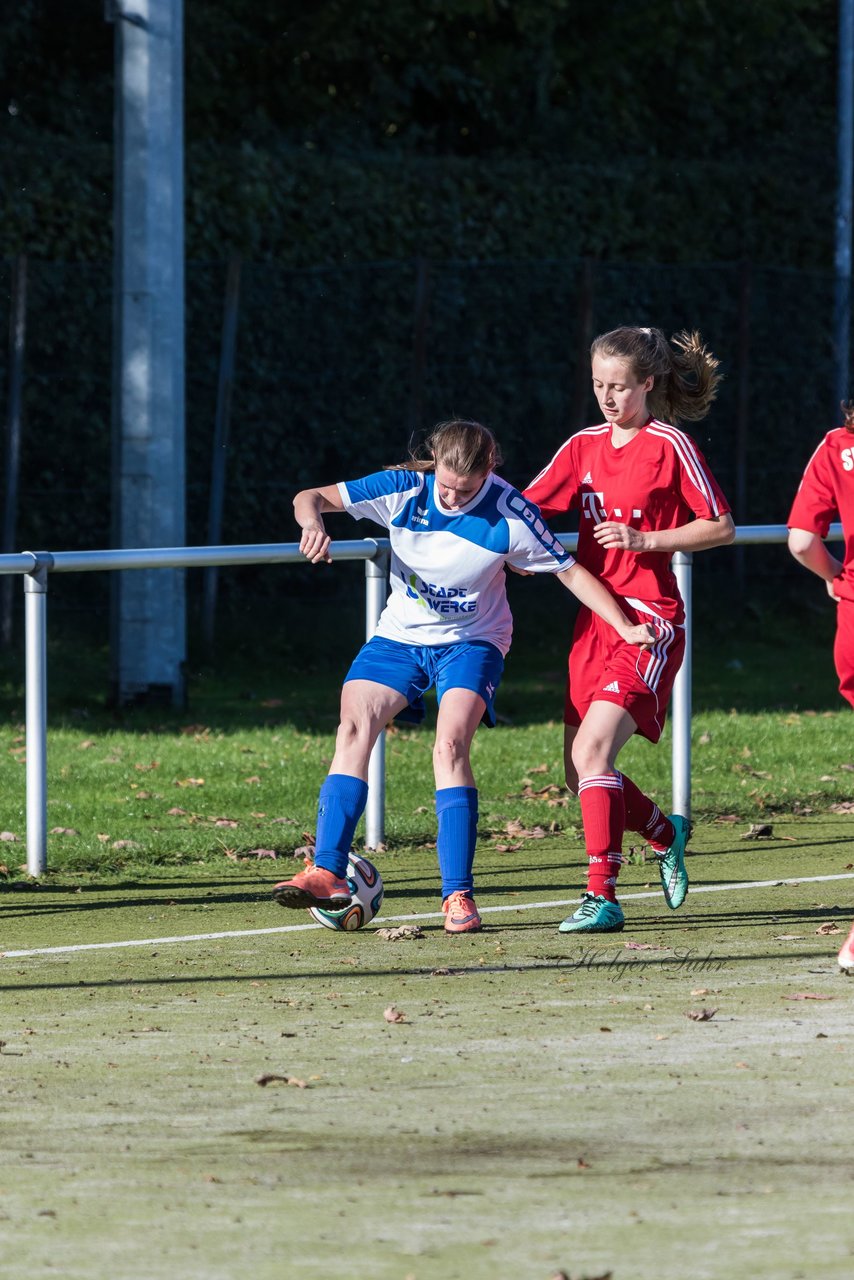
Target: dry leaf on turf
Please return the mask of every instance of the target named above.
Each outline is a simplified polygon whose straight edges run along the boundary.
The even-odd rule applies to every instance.
[[[256,1083],[260,1086],[264,1087],[272,1083],[280,1083],[297,1087],[303,1089],[310,1087],[307,1082],[296,1077],[285,1075],[270,1073],[265,1073],[256,1078]]]
[[[815,932],[819,935],[827,935],[841,933],[842,931],[840,927],[833,922],[825,922],[818,927]]]
[[[702,1007],[704,1008],[691,1010],[686,1012],[685,1016],[691,1020],[698,1021],[706,1021],[711,1020],[719,1010]]]
[[[406,1017],[405,1012],[398,1010],[393,1004],[385,1009],[383,1015],[385,1020],[389,1023],[401,1023],[406,1021]]]
[[[741,839],[752,839],[769,838],[773,836],[773,829],[771,824],[763,823],[755,824],[750,825],[749,830],[741,835]]]
[[[402,925],[397,927],[380,928],[375,931],[375,936],[385,941],[391,941],[417,939],[423,938],[424,934],[422,928],[417,925]]]
[[[786,995],[780,998],[791,1000],[831,1000],[836,997],[830,995],[808,992],[800,992],[789,995]]]

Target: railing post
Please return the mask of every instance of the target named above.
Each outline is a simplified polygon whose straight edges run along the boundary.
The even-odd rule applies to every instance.
[[[691,744],[693,632],[692,609],[692,554],[688,552],[675,552],[672,558],[672,564],[685,608],[685,656],[674,683],[671,706],[672,748],[672,811],[690,819],[691,813]]]
[[[38,877],[47,870],[47,661],[46,629],[48,570],[53,559],[46,553],[28,553],[34,556],[36,568],[24,575],[25,609],[26,691],[26,800],[27,869],[30,876]]]
[[[368,797],[365,815],[365,846],[369,849],[377,849],[385,840],[384,816],[385,812],[385,745],[386,735],[384,729],[380,734],[371,754],[368,771]],[[390,555],[389,549],[381,549],[375,557],[365,561],[366,591],[366,641],[373,636],[388,596],[388,578]]]

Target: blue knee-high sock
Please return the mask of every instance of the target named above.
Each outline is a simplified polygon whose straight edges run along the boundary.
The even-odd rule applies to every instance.
[[[442,898],[461,890],[471,893],[473,889],[473,866],[477,834],[478,810],[478,790],[474,788],[460,786],[436,790],[436,808],[438,823],[437,851],[442,884]]]
[[[367,783],[357,777],[341,774],[329,774],[321,788],[318,803],[315,849],[315,864],[331,871],[342,878],[346,872],[348,858],[355,829],[366,805],[368,790]]]

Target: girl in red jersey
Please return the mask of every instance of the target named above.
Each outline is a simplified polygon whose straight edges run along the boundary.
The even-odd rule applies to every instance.
[[[843,405],[844,425],[827,433],[807,463],[787,521],[789,550],[796,560],[824,580],[828,595],[836,604],[836,630],[833,653],[840,694],[854,707],[854,404]],[[824,544],[831,522],[841,519],[844,536],[844,558],[840,562]],[[854,931],[854,926],[839,953],[839,965],[842,970],[854,975]]]
[[[643,654],[611,636],[587,608],[580,609],[569,654],[565,717],[565,764],[568,787],[579,795],[589,864],[587,889],[578,910],[560,924],[560,932],[619,931],[625,920],[615,894],[625,827],[639,832],[658,854],[665,901],[674,909],[683,903],[688,886],[684,857],[691,824],[681,815],[666,816],[615,764],[619,751],[636,731],[654,743],[661,737],[670,692],[684,653],[684,608],[669,560],[675,551],[692,552],[732,542],[735,531],[728,504],[695,443],[672,422],[704,418],[717,391],[718,363],[695,333],[680,333],[670,343],[659,328],[622,327],[596,338],[591,347],[593,387],[605,421],[571,436],[524,492],[546,518],[573,510],[580,512],[577,559],[608,587],[632,621],[646,620],[656,627],[658,642]]]

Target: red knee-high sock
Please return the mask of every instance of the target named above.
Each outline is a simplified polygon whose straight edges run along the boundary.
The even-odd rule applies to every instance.
[[[676,837],[673,825],[652,800],[642,792],[630,778],[622,774],[622,780],[626,828],[639,833],[655,849],[660,852],[666,850]]]
[[[588,892],[616,901],[616,882],[622,860],[622,841],[625,824],[622,777],[617,771],[579,779],[578,790],[583,822],[586,849],[588,856]]]

